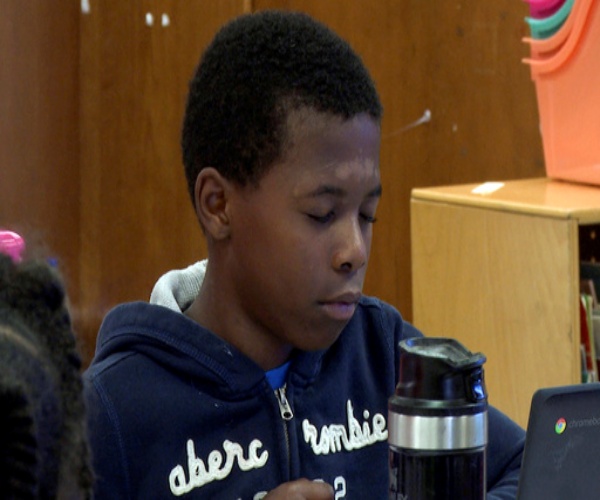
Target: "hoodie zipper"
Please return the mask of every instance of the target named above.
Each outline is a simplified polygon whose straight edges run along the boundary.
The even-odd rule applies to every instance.
[[[282,387],[275,390],[275,393],[279,406],[280,413],[283,421],[283,425],[285,442],[286,451],[288,462],[288,474],[291,478],[291,460],[290,445],[288,423],[294,416],[291,406],[286,396],[286,384]]]
[[[286,394],[286,385],[283,386],[275,391],[279,405],[280,412],[281,416],[284,421],[289,421],[294,417],[293,412],[291,407],[287,399]]]

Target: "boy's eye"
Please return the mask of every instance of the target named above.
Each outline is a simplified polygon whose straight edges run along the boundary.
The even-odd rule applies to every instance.
[[[309,218],[319,223],[328,223],[334,218],[335,214],[332,210],[325,215],[307,214]],[[377,219],[373,216],[369,215],[365,213],[360,213],[360,218],[365,222],[369,224],[375,223]]]
[[[361,212],[360,216],[366,223],[373,224],[378,220],[375,218],[377,217],[362,213]]]
[[[326,223],[332,220],[334,216],[334,212],[332,211],[324,215],[308,214],[307,213],[308,217],[317,222],[322,223]]]

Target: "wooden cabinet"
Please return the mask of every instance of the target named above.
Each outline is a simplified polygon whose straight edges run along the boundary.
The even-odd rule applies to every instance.
[[[496,190],[484,190],[492,186],[471,184],[427,189],[413,189],[411,197],[411,219],[413,290],[413,321],[427,336],[447,336],[456,338],[472,351],[481,351],[487,356],[486,379],[491,403],[525,426],[527,422],[532,394],[538,387],[580,383],[579,258],[579,229],[600,223],[600,187],[578,185],[541,178],[506,182]]]

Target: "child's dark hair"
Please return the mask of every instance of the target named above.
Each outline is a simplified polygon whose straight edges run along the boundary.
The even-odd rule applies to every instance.
[[[305,107],[347,119],[366,112],[377,121],[381,120],[382,109],[374,83],[361,60],[347,43],[327,27],[304,14],[290,12],[264,11],[237,18],[221,29],[203,55],[190,86],[182,134],[183,160],[190,194],[194,200],[194,187],[198,173],[206,166],[215,167],[224,177],[241,185],[257,184],[268,168],[281,157],[286,135],[286,121],[289,111]]]
[[[86,435],[85,411],[82,392],[81,363],[67,308],[65,291],[60,277],[55,270],[43,261],[26,261],[17,265],[6,255],[0,254],[0,488],[3,498],[57,498],[82,499],[91,498],[92,474]]]

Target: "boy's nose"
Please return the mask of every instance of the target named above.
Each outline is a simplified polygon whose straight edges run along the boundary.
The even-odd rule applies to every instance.
[[[346,272],[355,271],[363,267],[367,263],[369,245],[367,233],[368,229],[362,228],[358,220],[344,224],[344,229],[340,232],[337,246],[333,256],[333,267],[337,270]]]

